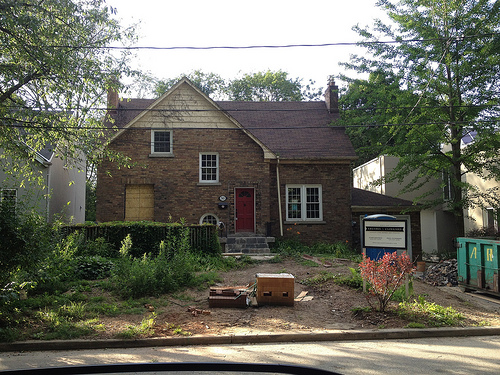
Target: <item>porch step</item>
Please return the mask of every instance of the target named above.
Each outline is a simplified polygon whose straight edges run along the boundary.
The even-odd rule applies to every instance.
[[[270,254],[269,242],[274,242],[274,237],[246,236],[238,236],[236,237],[227,237],[225,245],[225,253],[232,253],[255,254]]]

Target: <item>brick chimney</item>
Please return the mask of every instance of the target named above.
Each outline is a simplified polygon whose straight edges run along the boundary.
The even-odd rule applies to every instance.
[[[114,81],[111,81],[107,89],[107,105],[108,113],[111,115],[117,114],[117,110],[119,103],[119,94],[116,88],[114,87],[116,86]]]
[[[330,113],[339,113],[338,100],[339,99],[338,94],[338,86],[335,85],[335,82],[333,78],[330,78],[324,95],[327,108]]]

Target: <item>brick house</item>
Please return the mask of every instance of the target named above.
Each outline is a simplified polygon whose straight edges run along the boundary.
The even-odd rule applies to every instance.
[[[129,156],[136,165],[131,168],[119,168],[108,161],[103,162],[98,172],[97,197],[97,221],[145,220],[164,221],[185,219],[188,224],[224,222],[224,233],[228,237],[243,233],[273,237],[297,235],[305,242],[330,241],[344,241],[351,238],[351,162],[356,158],[354,150],[343,128],[328,126],[339,117],[337,89],[333,82],[326,88],[325,101],[307,102],[239,102],[213,101],[187,79],[182,79],[159,99],[119,99],[117,93],[108,93],[109,107],[117,109],[110,112],[117,130],[106,147]]]

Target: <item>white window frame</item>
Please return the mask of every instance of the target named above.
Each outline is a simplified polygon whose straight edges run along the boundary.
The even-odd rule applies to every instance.
[[[210,213],[204,213],[200,219],[199,224],[201,225],[205,224],[204,221],[208,216],[211,216],[215,218],[216,222],[214,225],[218,225],[218,224],[220,221],[217,215]]]
[[[287,184],[286,187],[286,221],[291,222],[314,222],[323,221],[322,185],[318,184]],[[315,203],[319,203],[319,218],[307,218],[307,188],[317,188],[319,196],[319,202],[313,202]],[[289,188],[293,188],[300,189],[300,202],[289,202]],[[289,209],[291,204],[300,204],[300,208],[301,216],[297,218],[295,217],[290,217],[290,213],[294,211]]]
[[[172,156],[173,154],[173,134],[172,130],[162,129],[152,129],[151,132],[151,156]],[[168,133],[169,135],[169,145],[170,147],[168,152],[155,152],[155,133]]]
[[[216,152],[200,152],[199,155],[199,183],[204,184],[218,184],[219,182],[219,170],[220,166],[219,159],[219,154]],[[203,166],[203,156],[208,156],[208,155],[217,157],[216,158],[215,175],[215,179],[209,179],[211,180],[203,179],[204,173],[204,169],[207,168],[215,168],[213,167],[209,167]]]

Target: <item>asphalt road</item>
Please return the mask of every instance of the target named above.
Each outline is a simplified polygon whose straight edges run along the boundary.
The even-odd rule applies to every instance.
[[[25,352],[0,352],[0,371],[20,369],[60,366],[122,363],[191,362],[236,362],[290,364],[314,367],[348,375],[373,374],[485,374],[498,375],[500,371],[500,336],[481,336],[477,337],[458,337],[419,339],[303,343],[284,343],[262,344],[161,347],[120,349]]]

